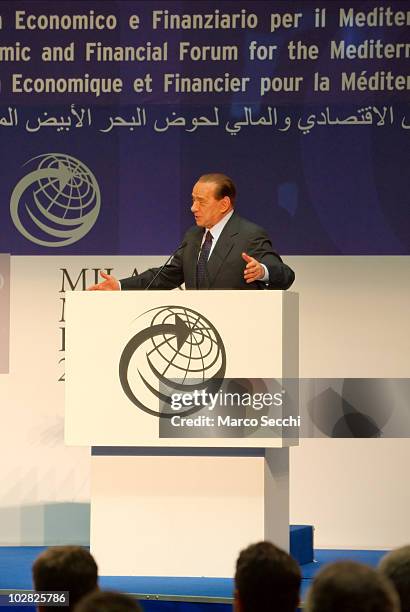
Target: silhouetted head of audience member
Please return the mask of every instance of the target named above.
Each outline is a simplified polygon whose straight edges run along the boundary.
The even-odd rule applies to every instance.
[[[236,564],[234,610],[236,612],[294,612],[298,605],[301,580],[301,573],[298,563],[287,553],[269,542],[259,542],[248,547],[240,553]]]
[[[410,545],[407,545],[392,551],[383,557],[379,565],[379,569],[383,575],[387,576],[393,583],[399,596],[401,605],[401,612],[410,612]]]
[[[329,564],[316,575],[306,601],[306,612],[400,612],[398,596],[392,584],[389,580],[374,569],[359,563],[348,561],[343,561]]]
[[[98,569],[94,559],[88,550],[79,546],[57,546],[49,548],[39,555],[33,565],[32,570],[34,587],[36,591],[69,591],[69,607],[64,609],[72,610],[80,599],[97,588],[98,584]],[[54,607],[40,606],[39,609],[55,611]]]
[[[75,612],[143,612],[138,602],[134,599],[126,595],[117,592],[103,591],[95,591],[82,599],[75,608]]]

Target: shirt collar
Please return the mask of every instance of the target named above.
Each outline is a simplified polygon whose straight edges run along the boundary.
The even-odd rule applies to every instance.
[[[215,243],[217,241],[221,234],[225,226],[235,211],[233,210],[228,213],[217,223],[209,230],[213,238],[213,242]],[[204,235],[205,236],[206,235],[206,231],[205,230]]]

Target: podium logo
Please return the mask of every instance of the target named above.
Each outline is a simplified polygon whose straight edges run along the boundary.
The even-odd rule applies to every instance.
[[[86,165],[79,160],[66,154],[50,153],[35,157],[24,164],[33,167],[16,185],[11,195],[10,206],[11,217],[15,226],[22,235],[35,244],[53,248],[66,246],[75,243],[88,233],[95,223],[100,210],[101,198],[99,186],[94,175]]]
[[[171,418],[175,413],[172,409],[171,396],[175,391],[189,393],[205,390],[216,393],[222,384],[226,368],[226,352],[221,336],[213,324],[201,314],[189,308],[181,306],[164,306],[147,311],[137,319],[140,329],[127,343],[121,355],[119,366],[119,376],[122,389],[130,401],[140,409],[153,416]],[[198,411],[201,407],[191,405],[189,409],[178,412],[186,415]]]

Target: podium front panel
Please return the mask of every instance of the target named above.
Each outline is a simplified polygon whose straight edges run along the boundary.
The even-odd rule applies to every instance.
[[[66,312],[66,412],[65,429],[66,443],[72,445],[109,446],[222,447],[250,447],[259,448],[288,446],[296,442],[279,434],[264,436],[264,431],[237,438],[233,424],[227,437],[190,433],[188,437],[168,437],[166,425],[171,423],[172,411],[181,417],[195,416],[196,412],[192,405],[174,406],[175,397],[183,397],[186,386],[198,384],[199,393],[210,393],[211,385],[218,379],[253,380],[278,380],[297,376],[298,368],[297,337],[298,323],[297,295],[278,291],[135,291],[131,292],[74,292],[67,297]],[[164,385],[173,387],[172,402],[166,423],[161,405]],[[252,405],[254,418],[259,417]]]

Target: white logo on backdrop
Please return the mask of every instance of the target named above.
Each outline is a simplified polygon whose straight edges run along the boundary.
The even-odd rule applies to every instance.
[[[14,225],[25,238],[36,244],[48,247],[60,247],[75,243],[88,233],[95,223],[99,214],[101,202],[100,190],[95,176],[83,162],[67,154],[49,153],[33,158],[23,165],[31,164],[36,160],[36,167],[19,181],[12,192],[10,203],[10,212]]]

